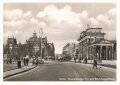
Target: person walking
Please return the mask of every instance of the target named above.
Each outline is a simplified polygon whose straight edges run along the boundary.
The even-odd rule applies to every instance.
[[[74,56],[74,60],[76,64],[76,58]]]
[[[33,55],[32,60],[33,66],[35,63],[35,56]]]
[[[85,58],[84,61],[85,64],[87,64],[87,58]]]
[[[9,64],[9,58],[7,58],[7,64]]]
[[[26,56],[26,64],[28,67],[29,60],[29,56],[27,54]]]
[[[97,69],[97,59],[94,59],[93,66],[93,70],[96,66]]]
[[[21,68],[21,61],[22,60],[18,59],[17,64],[18,68]]]
[[[10,63],[11,65],[12,63],[12,59],[11,57],[9,61]]]
[[[24,66],[26,66],[26,58],[25,57],[23,58]]]
[[[37,57],[35,61],[36,66],[38,66],[39,62]]]
[[[81,63],[81,57],[79,57],[78,63]]]
[[[33,66],[35,63],[35,58],[33,58]]]

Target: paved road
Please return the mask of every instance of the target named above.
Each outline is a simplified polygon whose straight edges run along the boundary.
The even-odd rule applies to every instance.
[[[93,70],[92,65],[83,64],[71,62],[60,62],[54,61],[52,62],[47,62],[44,64],[39,65],[39,66],[32,70],[25,73],[20,74],[15,76],[9,77],[11,78],[4,79],[4,81],[55,81],[62,80],[60,81],[69,80],[76,80],[81,81],[86,80],[84,81],[95,80],[115,80],[116,74],[116,69],[104,67],[96,69],[94,69]]]

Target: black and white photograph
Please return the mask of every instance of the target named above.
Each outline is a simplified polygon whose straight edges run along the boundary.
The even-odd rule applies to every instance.
[[[24,2],[26,3],[3,3],[3,82],[14,81],[35,81],[39,82],[44,81],[85,81],[83,82],[90,81],[98,81],[107,82],[105,81],[115,82],[117,79],[117,37],[117,33],[116,29],[117,29],[116,23],[117,23],[116,19],[117,15],[117,7],[116,3],[71,3],[67,2],[63,3],[54,3],[56,2],[50,3],[30,3]]]

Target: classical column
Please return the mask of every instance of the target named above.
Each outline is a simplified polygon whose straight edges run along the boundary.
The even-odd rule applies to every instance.
[[[107,60],[111,60],[111,49],[109,45],[108,56],[109,59]]]
[[[92,47],[90,47],[90,59],[92,63]]]
[[[111,50],[112,51],[111,54],[112,52],[111,60],[114,60],[114,53],[113,44]]]
[[[88,43],[88,39],[86,39],[86,46],[87,50],[86,48],[87,52],[87,56],[86,54],[88,60],[89,54],[89,50]]]
[[[106,46],[106,60],[108,60],[108,46]]]
[[[88,58],[90,55],[90,47],[86,47],[88,48]]]
[[[100,46],[100,62],[102,62],[102,46]]]
[[[81,50],[82,58],[83,60],[83,40],[81,43],[81,47],[82,51]]]
[[[92,46],[92,60],[93,60],[95,56],[94,53],[94,46]]]
[[[97,58],[97,57],[96,54],[97,56],[96,50],[96,46],[94,46],[94,58],[98,59]]]
[[[45,47],[45,60],[47,58],[46,49],[46,44]]]

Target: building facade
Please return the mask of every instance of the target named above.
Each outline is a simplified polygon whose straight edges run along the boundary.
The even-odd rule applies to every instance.
[[[12,37],[8,37],[6,45],[4,45],[3,52],[4,52],[3,55],[6,54],[7,54],[9,58],[13,58],[17,56],[18,56],[17,53],[17,49],[18,49],[17,45],[17,41],[16,38]]]
[[[32,56],[38,57],[47,58],[48,56],[52,58],[53,60],[55,57],[55,51],[54,44],[52,43],[48,43],[47,38],[48,37],[38,37],[36,32],[34,32],[32,38],[31,36],[28,40],[27,39],[25,44],[18,43],[17,45],[17,41],[16,38],[12,37],[14,38],[8,38],[7,43],[4,47],[4,54],[10,55],[12,58],[15,57],[26,57],[24,56],[29,55],[29,57],[34,57]]]
[[[98,61],[102,62],[102,60],[115,60],[116,58],[116,43],[113,42],[104,38],[105,34],[106,33],[102,32],[102,28],[88,28],[88,29],[80,33],[80,36],[78,40],[79,42],[79,57],[82,59],[86,59],[84,58],[92,60],[96,58]]]
[[[40,36],[38,37],[36,32],[34,32],[32,37],[30,37],[27,41],[26,39],[27,48],[27,52],[29,56],[30,54],[30,57],[34,56],[38,57],[39,56],[43,58],[47,58],[45,57],[50,56],[53,58],[55,57],[55,51],[54,44],[52,43],[48,43],[47,38],[48,37],[43,37],[41,38]]]
[[[63,47],[63,51],[62,54],[65,55],[70,55],[72,59],[73,58],[75,57],[76,59],[76,55],[78,50],[78,44],[73,43],[69,43],[67,44]]]

